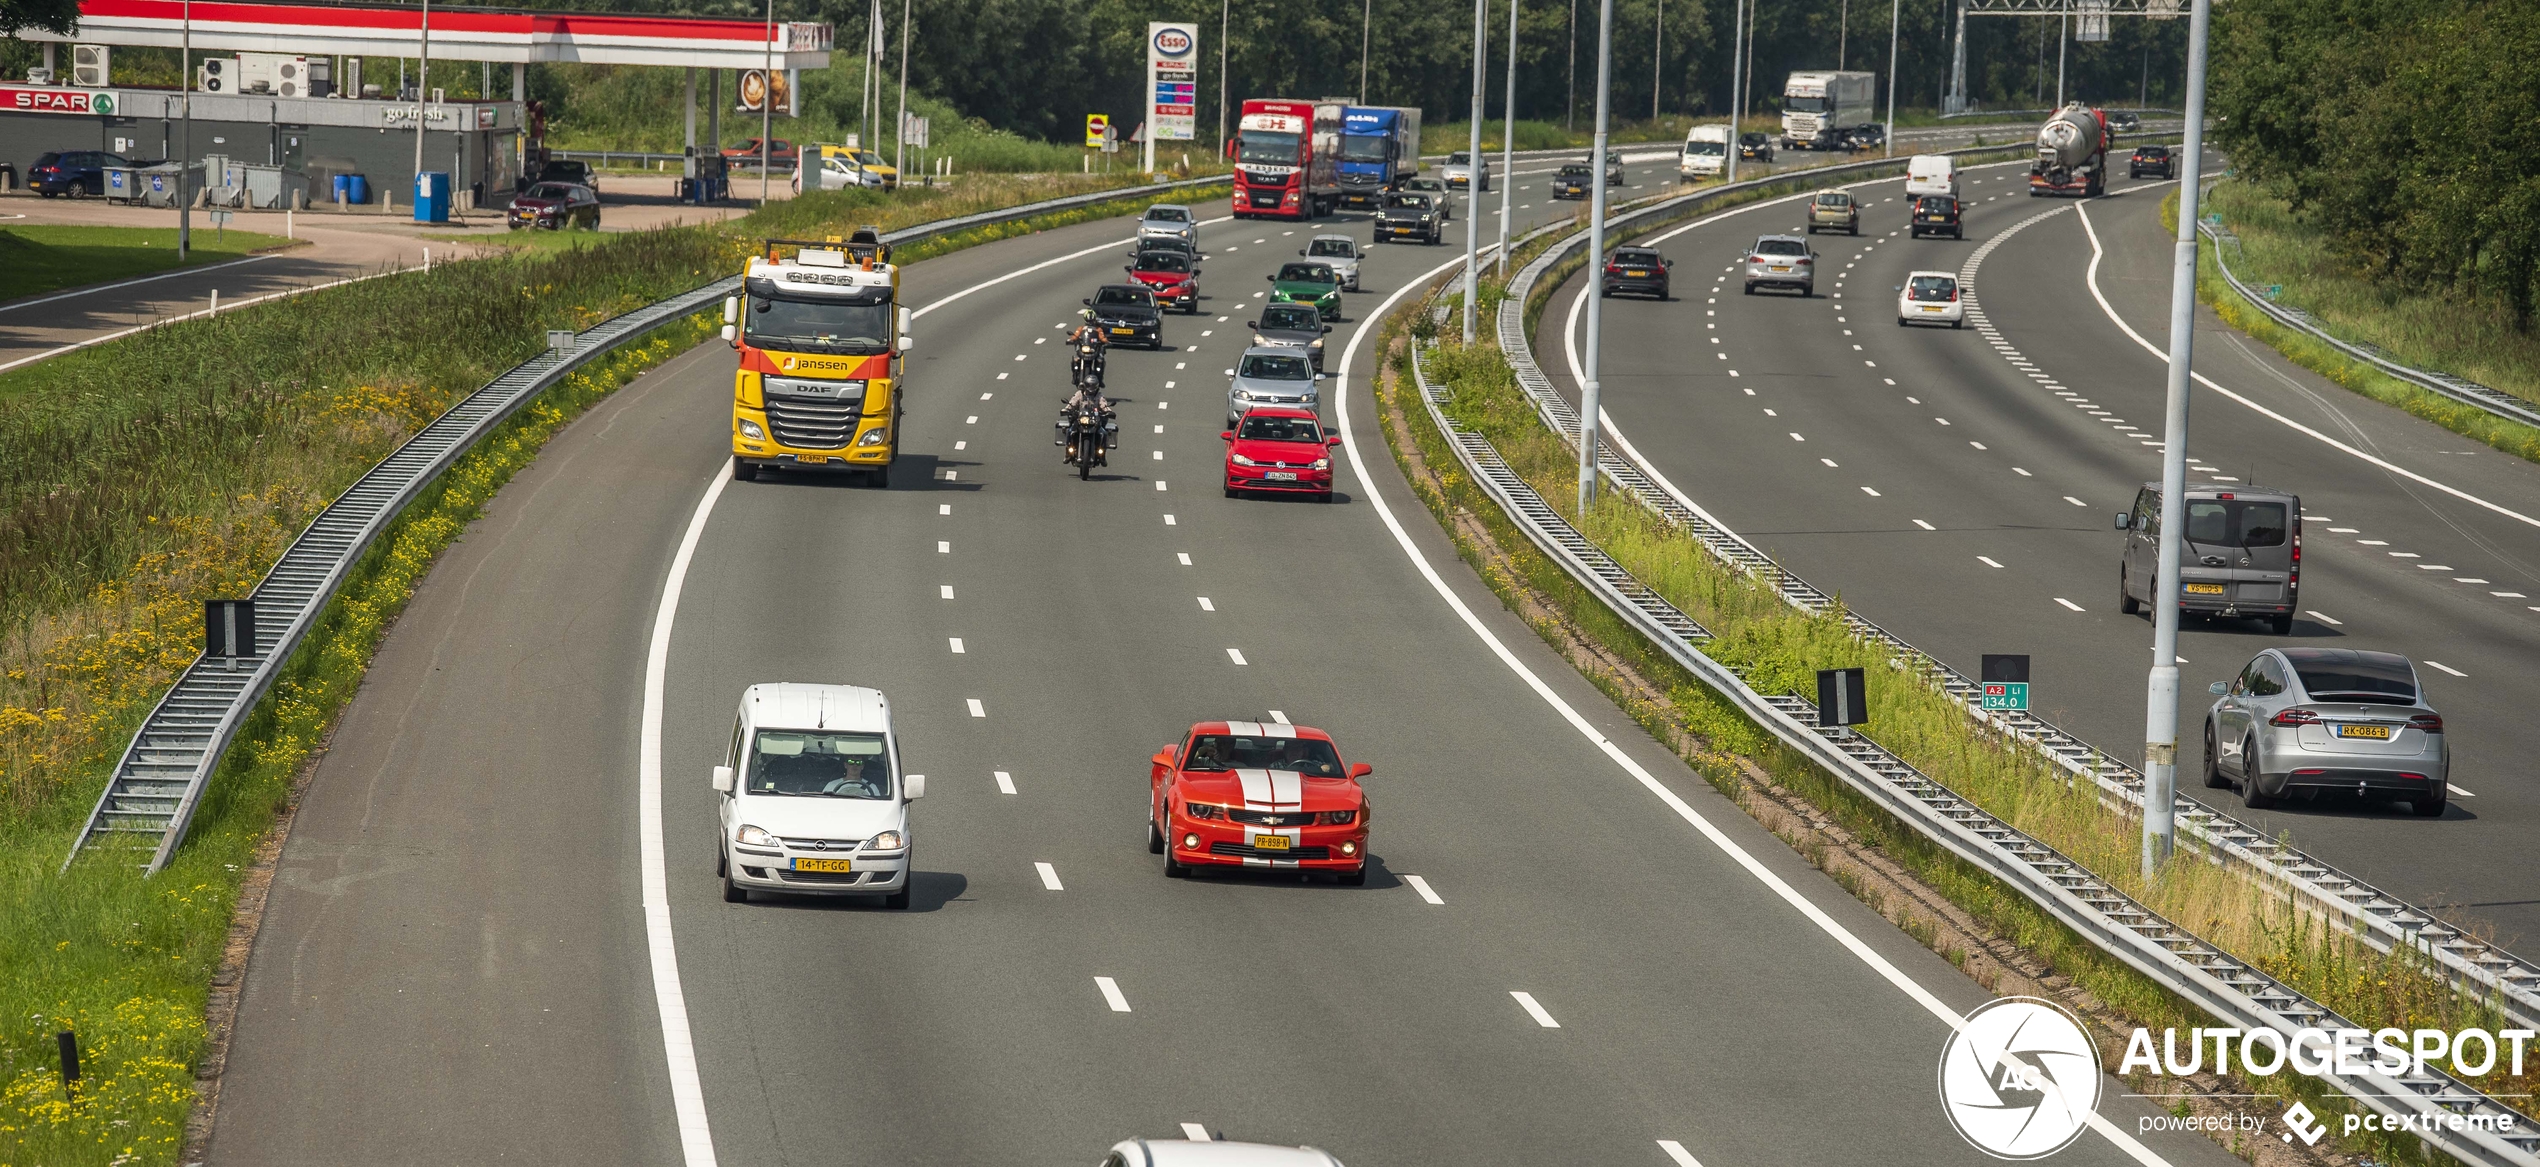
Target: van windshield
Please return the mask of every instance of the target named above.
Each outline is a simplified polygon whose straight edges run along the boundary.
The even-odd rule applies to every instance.
[[[1725,144],[1719,141],[1705,140],[1692,140],[1685,144],[1684,153],[1689,156],[1722,157],[1725,152]]]
[[[2275,547],[2285,544],[2288,533],[2286,504],[2282,503],[2235,500],[2200,500],[2190,499],[2186,537],[2190,542],[2223,547]]]
[[[881,735],[787,730],[759,730],[752,744],[743,789],[749,795],[867,799],[891,798],[891,773],[886,747]]]

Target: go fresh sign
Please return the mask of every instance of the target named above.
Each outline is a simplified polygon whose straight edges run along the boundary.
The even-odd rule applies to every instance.
[[[49,113],[80,115],[111,115],[115,109],[114,94],[104,91],[70,88],[29,88],[0,86],[0,109],[16,112]]]

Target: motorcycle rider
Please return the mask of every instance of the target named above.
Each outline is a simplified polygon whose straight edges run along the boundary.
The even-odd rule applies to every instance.
[[[1108,341],[1095,321],[1093,311],[1089,308],[1081,312],[1084,322],[1067,336],[1066,343],[1078,354],[1071,359],[1071,371],[1081,383],[1084,370],[1090,365],[1096,382],[1101,381]],[[1081,352],[1090,346],[1091,353]]]
[[[1086,408],[1091,408],[1102,422],[1106,448],[1117,447],[1118,433],[1111,402],[1101,388],[1099,372],[1107,342],[1094,322],[1092,311],[1084,312],[1086,322],[1069,334],[1067,341],[1072,348],[1081,349],[1089,345],[1093,352],[1075,358],[1079,370],[1090,361],[1097,374],[1089,378],[1078,374],[1073,392],[1063,401],[1054,444],[1065,446],[1072,415]]]

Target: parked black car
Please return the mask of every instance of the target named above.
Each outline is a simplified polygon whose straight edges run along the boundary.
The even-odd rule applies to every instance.
[[[542,228],[557,230],[573,228],[598,230],[600,225],[600,206],[596,193],[587,187],[556,181],[541,181],[512,199],[507,209],[507,224],[511,229]]]
[[[1163,347],[1161,336],[1161,311],[1152,292],[1142,285],[1102,285],[1094,296],[1082,302],[1092,310],[1094,323],[1112,345],[1138,345],[1159,350]]]
[[[1932,194],[1917,197],[1910,212],[1910,229],[1912,237],[1919,238],[1927,234],[1946,235],[1954,239],[1964,239],[1960,200],[1945,194]]]
[[[2162,179],[2176,179],[2176,160],[2167,146],[2147,145],[2138,147],[2134,150],[2129,162],[2129,175],[2133,178],[2142,178],[2149,174],[2155,174]]]
[[[63,194],[101,196],[105,188],[105,168],[131,166],[129,161],[113,153],[91,150],[43,153],[29,169],[26,182],[29,188],[47,197],[57,197]]]
[[[1662,301],[1670,299],[1670,271],[1673,263],[1652,247],[1623,247],[1614,251],[1604,267],[1599,294],[1606,296],[1627,293],[1653,296]]]

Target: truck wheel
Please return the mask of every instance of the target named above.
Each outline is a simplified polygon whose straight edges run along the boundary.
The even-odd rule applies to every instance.
[[[875,489],[888,489],[890,478],[890,469],[887,464],[876,468],[870,472],[869,485]]]
[[[738,481],[753,481],[757,480],[760,467],[753,463],[748,462],[735,455],[732,461],[732,474],[734,479]]]

